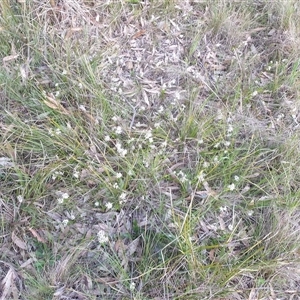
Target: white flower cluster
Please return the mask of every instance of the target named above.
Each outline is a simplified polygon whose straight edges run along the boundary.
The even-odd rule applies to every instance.
[[[134,291],[136,286],[137,285],[133,282],[131,282],[129,287],[130,291]]]
[[[207,161],[204,161],[203,164],[203,168],[208,168],[210,165],[211,164]]]
[[[64,219],[62,222],[63,226],[66,227],[68,225],[69,221],[68,219]]]
[[[52,175],[52,180],[54,180],[58,177],[63,175],[63,172],[61,171],[55,171]]]
[[[122,178],[122,173],[116,173],[116,178],[118,179]]]
[[[110,202],[108,202],[105,204],[107,211],[111,209],[113,206],[114,205]]]
[[[57,200],[59,204],[62,204],[64,201],[65,200],[69,198],[69,194],[67,193],[58,192],[58,193],[60,196]]]
[[[80,173],[77,169],[77,167],[75,167],[73,171],[73,177],[77,179],[79,178]]]
[[[231,137],[233,133],[233,129],[234,130],[232,123],[231,125],[232,121],[232,119],[230,116],[227,120],[228,125],[227,130],[227,135],[225,136],[230,137]]]
[[[56,130],[50,129],[48,131],[50,135],[51,136],[60,135],[61,134],[61,130],[58,128],[54,129]]]
[[[126,192],[122,192],[120,196],[119,197],[119,201],[120,205],[121,205],[127,202],[127,198],[126,200],[127,196],[127,193]]]
[[[237,188],[236,187],[235,183],[233,183],[227,186],[227,187],[229,191],[233,191]],[[234,181],[237,182],[240,180],[240,177],[236,175],[234,177]]]
[[[115,146],[117,150],[118,154],[120,154],[121,157],[125,157],[127,153],[127,150],[123,148],[122,147],[121,143],[119,142],[117,142]]]
[[[200,182],[204,182],[205,180],[205,176],[206,174],[201,170],[199,174],[197,176],[198,181]]]
[[[234,183],[233,183],[229,185],[228,186],[228,190],[230,191],[234,191],[236,187]]]
[[[24,197],[22,195],[18,195],[17,198],[18,202],[21,203],[24,201]]]
[[[118,126],[114,128],[115,134],[119,135],[122,134],[122,127],[120,126]]]
[[[100,244],[104,244],[108,242],[109,240],[109,239],[105,231],[103,230],[101,230],[97,233],[98,241]]]
[[[148,131],[146,131],[145,135],[145,139],[149,141],[149,143],[153,143],[152,131],[151,127]]]
[[[188,181],[188,179],[185,173],[181,170],[178,172],[175,171],[174,173],[177,177],[181,183],[184,183]]]

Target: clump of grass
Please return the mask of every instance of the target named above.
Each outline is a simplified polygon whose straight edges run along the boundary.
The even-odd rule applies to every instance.
[[[32,1],[10,5],[5,1],[0,3],[0,52],[4,62],[0,68],[1,102],[0,122],[1,130],[0,150],[1,260],[7,267],[0,273],[2,297],[29,299],[43,298],[118,299],[246,299],[283,296],[288,292],[295,291],[299,273],[289,271],[299,262],[298,218],[299,214],[298,191],[298,90],[299,68],[296,35],[298,31],[296,2],[290,1],[286,5],[267,2],[237,4],[221,1],[210,3],[121,1],[104,3],[72,1]]]

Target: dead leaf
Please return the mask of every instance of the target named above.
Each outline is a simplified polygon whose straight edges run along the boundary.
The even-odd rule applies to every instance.
[[[55,110],[57,110],[63,114],[68,115],[69,115],[69,112],[56,100],[52,97],[48,96],[45,97],[49,100],[44,100],[44,103],[49,107]]]
[[[96,282],[100,282],[108,285],[114,285],[120,282],[119,281],[117,278],[111,277],[102,277],[94,279]]]
[[[28,260],[23,263],[19,266],[20,269],[25,268],[33,263],[34,259],[33,261],[33,258],[29,258]]]
[[[140,237],[139,239],[139,237],[135,239],[127,246],[126,254],[128,257],[132,256],[136,251],[139,244]]]
[[[211,249],[209,252],[209,258],[211,262],[214,262],[216,258],[215,255],[216,249]]]
[[[3,63],[6,63],[7,62],[15,59],[18,58],[19,55],[18,54],[16,55],[10,55],[3,58]]]
[[[12,235],[12,241],[20,248],[24,250],[28,250],[27,249],[26,243],[17,236],[13,230]]]
[[[73,33],[78,32],[82,30],[82,27],[75,27],[68,29],[68,30],[65,36],[65,39],[69,39],[72,35]]]
[[[123,259],[124,257],[125,252],[126,248],[126,247],[122,239],[119,239],[115,242],[114,247],[114,248],[118,256],[118,257]]]
[[[55,0],[50,0],[50,4],[52,8],[55,8],[56,6]]]
[[[16,277],[16,275],[15,271],[11,268],[10,268],[5,277],[1,282],[2,291],[2,295],[0,299],[0,300],[4,300],[9,299],[11,298],[9,297],[11,293],[12,286]]]
[[[25,83],[27,81],[28,77],[28,67],[24,64],[22,65],[21,65],[19,69],[20,69],[21,79],[22,77],[22,82]]]
[[[146,30],[141,30],[139,31],[132,36],[132,39],[135,39],[140,37],[141,36],[145,35],[146,34]]]
[[[28,228],[28,229],[31,233],[38,241],[38,242],[45,243],[47,242],[40,236],[36,230],[32,228]]]
[[[220,229],[224,231],[226,228],[225,222],[224,222],[223,218],[219,216],[218,219],[219,219]]]

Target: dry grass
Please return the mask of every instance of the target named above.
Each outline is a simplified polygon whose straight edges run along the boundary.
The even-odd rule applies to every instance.
[[[0,299],[250,299],[295,299],[299,298],[299,147],[299,3],[291,0],[283,2],[257,1],[91,1],[77,0],[11,1],[0,2],[0,51],[2,59],[0,70],[0,124],[1,128],[0,143]]]

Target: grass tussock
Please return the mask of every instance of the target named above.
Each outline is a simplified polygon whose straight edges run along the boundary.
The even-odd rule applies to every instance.
[[[274,2],[266,1],[85,1],[77,0],[11,1],[0,2],[0,52],[2,59],[0,70],[0,242],[0,299],[296,299],[299,295],[299,145],[299,6],[297,1]]]

